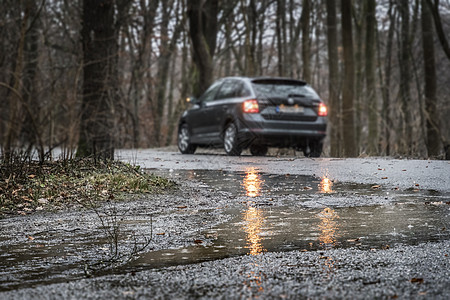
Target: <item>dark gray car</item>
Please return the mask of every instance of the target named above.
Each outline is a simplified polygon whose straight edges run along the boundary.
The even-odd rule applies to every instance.
[[[305,156],[317,157],[321,155],[327,124],[327,108],[316,92],[303,81],[284,78],[262,77],[257,78],[237,77],[228,77],[219,80],[212,84],[199,99],[191,98],[191,106],[181,116],[178,129],[178,146],[181,153],[186,154],[193,154],[197,147],[223,147],[228,155],[240,155],[243,149],[248,148],[253,155],[265,155],[269,146],[278,147],[292,147],[303,150]]]

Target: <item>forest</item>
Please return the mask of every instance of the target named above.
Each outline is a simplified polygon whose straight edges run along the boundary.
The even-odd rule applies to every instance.
[[[329,124],[324,155],[332,157],[384,156],[427,158],[443,158],[450,155],[450,15],[450,0],[444,0],[225,0],[0,0],[0,141],[3,160],[10,160],[14,155],[21,154],[46,159],[53,148],[62,148],[65,156],[97,156],[113,159],[115,149],[159,147],[176,144],[178,117],[187,106],[186,97],[199,95],[216,79],[226,76],[280,76],[305,80],[318,92],[329,108]]]

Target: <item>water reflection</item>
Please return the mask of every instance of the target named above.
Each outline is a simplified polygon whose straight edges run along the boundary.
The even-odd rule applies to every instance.
[[[326,249],[330,249],[336,246],[336,242],[338,227],[339,229],[337,220],[339,217],[335,210],[328,207],[324,209],[317,215],[320,220],[318,227],[320,234],[318,238],[321,246]],[[326,273],[329,274],[333,272],[335,267],[333,258],[326,256],[321,258],[324,259],[323,264],[323,268]]]
[[[321,181],[318,186],[319,188],[319,192],[322,193],[332,193],[333,191],[332,189],[333,183],[327,176],[323,176],[325,177],[322,177]]]
[[[338,224],[337,220],[339,217],[336,212],[332,209],[328,207],[324,209],[317,215],[320,220],[318,227],[320,232],[319,238],[318,239],[321,245],[328,249],[332,248],[336,245],[336,241],[338,228]]]
[[[242,186],[243,186],[246,192],[246,195],[250,197],[255,197],[260,196],[261,191],[261,187],[264,182],[261,178],[261,176],[257,170],[258,169],[256,169],[252,167],[248,167],[245,172],[246,174],[243,180]]]
[[[266,251],[262,244],[262,239],[261,234],[263,225],[265,221],[265,217],[263,211],[257,207],[251,206],[251,203],[247,203],[247,207],[243,212],[243,229],[246,234],[246,241],[250,256],[256,256]],[[260,196],[262,185],[264,182],[261,178],[261,176],[255,168],[251,167],[246,169],[242,184],[247,196],[252,198]],[[247,273],[247,278],[244,282],[244,285],[254,297],[258,298],[258,296],[263,290],[262,283],[264,275],[260,270],[257,262],[253,262],[247,266],[251,269]]]
[[[265,251],[265,250],[262,244],[261,231],[264,221],[264,216],[262,210],[255,207],[249,206],[243,213],[243,217],[244,225],[243,229],[246,233],[246,237],[247,245],[249,249],[251,255],[257,255]]]
[[[246,208],[242,213],[243,217],[243,230],[245,231],[247,244],[251,255],[257,255],[261,253],[266,250],[262,247],[262,242],[261,233],[263,224],[265,221],[264,215],[262,210],[256,207],[252,206],[248,204]],[[261,187],[263,183],[261,176],[256,168],[251,167],[246,169],[242,184],[246,192],[246,196],[253,198],[259,196],[261,191]]]

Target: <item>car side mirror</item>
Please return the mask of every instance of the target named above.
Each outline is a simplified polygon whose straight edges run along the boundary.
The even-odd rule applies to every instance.
[[[187,103],[194,104],[198,103],[199,101],[197,98],[193,97],[187,97],[186,100]]]

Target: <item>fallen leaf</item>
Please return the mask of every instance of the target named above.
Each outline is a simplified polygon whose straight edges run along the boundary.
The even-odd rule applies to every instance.
[[[186,206],[178,206],[176,208],[181,209],[185,209],[188,207]]]
[[[156,235],[161,235],[159,236],[165,235],[165,232],[161,232],[163,233],[156,233]]]
[[[417,182],[415,185],[416,186],[418,186],[416,187],[420,186]]]
[[[370,188],[375,189],[377,189],[381,187],[381,185],[374,185]]]
[[[22,200],[29,202],[33,202],[34,201],[26,196],[22,196],[22,198],[21,196]]]
[[[408,171],[405,169],[401,170],[404,171]]]
[[[380,179],[388,179],[388,177],[383,177]]]
[[[30,240],[34,240],[34,237],[30,236],[28,236],[29,241]]]
[[[305,190],[310,190],[313,188],[306,186],[302,188]]]
[[[28,175],[28,178],[32,179],[36,177],[37,176],[33,174],[29,174],[31,175]]]
[[[41,198],[36,201],[41,204],[45,204],[48,203],[48,199],[44,198]]]
[[[360,240],[360,238],[355,238],[357,239],[349,239],[346,241],[351,242],[356,242]]]
[[[199,239],[195,239],[197,240],[194,240],[194,243],[198,244],[202,244],[203,242],[203,241]]]
[[[409,281],[412,283],[418,283],[420,284],[424,282],[424,279],[422,278],[413,278]]]

